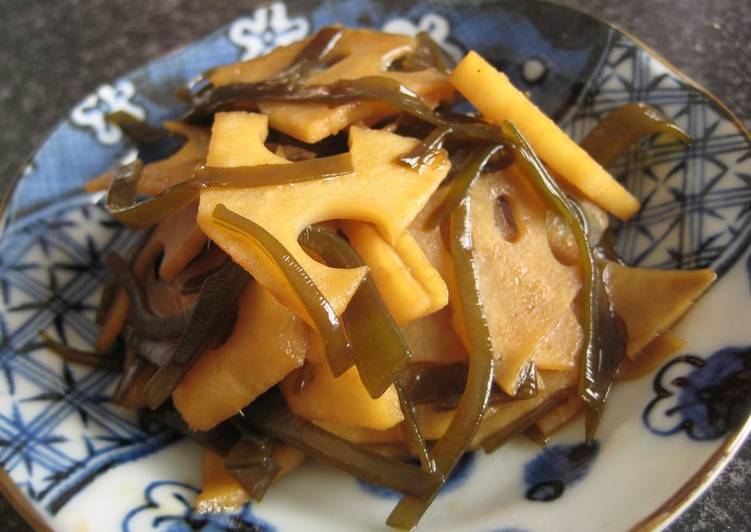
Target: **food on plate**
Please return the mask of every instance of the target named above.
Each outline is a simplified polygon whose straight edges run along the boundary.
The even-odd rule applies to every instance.
[[[478,53],[471,52],[451,70],[438,46],[426,34],[411,37],[330,26],[307,38],[254,59],[215,68],[183,91],[192,106],[184,117],[155,130],[121,113],[111,117],[142,148],[182,137],[184,145],[162,161],[122,165],[89,182],[89,191],[107,189],[106,207],[119,222],[144,233],[143,244],[126,256],[109,255],[111,273],[97,316],[102,330],[94,353],[82,352],[46,339],[49,345],[71,361],[122,369],[114,400],[142,410],[204,445],[203,489],[197,500],[198,511],[217,511],[262,498],[274,483],[311,457],[403,494],[387,523],[408,530],[416,525],[463,454],[481,448],[490,453],[520,434],[541,441],[584,412],[587,440],[593,440],[614,381],[641,376],[684,345],[670,330],[717,277],[710,270],[662,271],[627,266],[616,255],[608,215],[625,220],[637,213],[640,204],[605,168],[640,138],[660,132],[690,143],[688,136],[650,106],[629,103],[608,116],[578,145]],[[477,112],[459,113],[454,105],[467,100]]]

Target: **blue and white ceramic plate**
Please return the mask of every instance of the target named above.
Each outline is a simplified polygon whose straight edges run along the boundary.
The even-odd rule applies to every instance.
[[[105,113],[122,110],[156,124],[181,112],[175,88],[209,67],[255,56],[298,39],[332,22],[410,33],[425,29],[455,59],[475,48],[504,71],[578,140],[608,111],[629,101],[645,101],[657,106],[696,139],[691,149],[656,140],[631,151],[614,172],[645,205],[639,215],[618,230],[620,254],[632,264],[665,268],[714,268],[720,280],[675,331],[689,342],[687,351],[666,363],[656,375],[616,386],[595,450],[581,449],[582,426],[569,426],[545,450],[525,440],[514,441],[493,455],[471,454],[423,520],[423,530],[595,530],[661,526],[692,501],[726,463],[751,427],[743,398],[751,395],[751,330],[749,326],[751,266],[751,142],[748,134],[723,106],[631,38],[601,22],[568,9],[535,1],[471,3],[393,2],[386,0],[265,4],[193,44],[101,87],[83,99],[38,149],[6,200],[0,248],[0,459],[4,491],[36,527],[63,530],[345,530],[382,529],[395,495],[363,486],[350,476],[311,462],[273,488],[262,504],[247,505],[232,515],[197,515],[191,506],[200,484],[199,449],[168,430],[140,423],[134,414],[112,404],[109,399],[116,375],[64,362],[37,344],[40,329],[75,346],[91,347],[98,332],[93,317],[104,275],[103,255],[132,245],[135,236],[114,222],[81,184],[132,153],[119,128],[105,122]]]

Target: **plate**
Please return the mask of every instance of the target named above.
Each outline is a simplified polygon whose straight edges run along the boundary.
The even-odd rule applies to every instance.
[[[399,2],[352,0],[343,2],[265,3],[202,39],[99,88],[80,102],[37,150],[4,202],[0,253],[0,480],[4,492],[34,527],[61,530],[300,530],[380,530],[397,497],[312,461],[273,488],[262,504],[249,504],[231,514],[195,514],[190,504],[200,487],[199,448],[170,431],[144,422],[108,401],[116,375],[64,362],[39,345],[39,330],[79,347],[91,347],[98,332],[93,318],[105,272],[102,258],[110,251],[128,249],[139,237],[113,222],[101,206],[101,196],[86,195],[80,187],[89,178],[134,155],[119,129],[105,121],[105,113],[123,110],[155,124],[178,115],[182,109],[174,94],[179,85],[212,66],[255,56],[298,39],[331,22],[409,33],[426,30],[453,58],[475,48],[505,72],[576,139],[581,139],[606,112],[632,100],[655,104],[696,140],[689,150],[660,137],[631,150],[612,170],[645,205],[634,219],[618,227],[618,250],[630,264],[664,268],[714,268],[721,278],[674,332],[688,340],[688,350],[669,360],[655,375],[616,386],[594,449],[582,448],[582,425],[569,425],[544,449],[520,438],[492,455],[469,454],[420,525],[423,530],[541,530],[588,530],[660,527],[666,524],[693,500],[727,462],[750,429],[748,404],[740,399],[750,395],[751,333],[747,322],[751,276],[751,141],[748,133],[721,103],[678,73],[634,39],[593,18],[560,6],[535,1],[471,3]]]

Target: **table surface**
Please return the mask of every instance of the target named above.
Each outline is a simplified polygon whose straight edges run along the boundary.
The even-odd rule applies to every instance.
[[[4,127],[0,128],[0,190],[4,189],[45,134],[84,95],[92,91],[102,81],[115,78],[160,55],[205,34],[238,16],[252,10],[254,0],[163,0],[155,2],[124,0],[0,0],[0,112]],[[621,0],[557,0],[617,24],[637,36],[690,76],[716,94],[749,126],[751,119],[751,0]],[[751,528],[751,444],[750,440],[709,490],[671,526],[670,531],[742,530]],[[5,531],[24,531],[30,529],[8,503],[0,497],[0,523]]]

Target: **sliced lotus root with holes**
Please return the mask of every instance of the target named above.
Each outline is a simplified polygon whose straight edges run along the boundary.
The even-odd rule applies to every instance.
[[[351,269],[330,268],[316,261],[303,251],[297,240],[301,231],[310,224],[330,219],[351,219],[372,222],[387,242],[395,243],[449,171],[449,163],[444,154],[436,158],[435,163],[419,172],[396,163],[397,157],[413,148],[419,141],[383,131],[354,127],[350,129],[349,142],[354,172],[343,176],[281,185],[250,188],[210,188],[202,190],[198,218],[199,224],[206,234],[277,297],[280,302],[305,320],[310,319],[299,299],[264,253],[247,239],[215,222],[211,214],[217,205],[221,204],[261,226],[279,240],[304,269],[338,314],[343,312],[367,271],[366,267]],[[212,166],[224,167],[288,162],[268,150],[264,144],[268,131],[267,117],[259,114],[236,112],[216,114],[207,163]]]
[[[196,167],[205,162],[210,134],[209,129],[192,126],[179,122],[168,121],[164,123],[165,128],[176,135],[185,137],[186,143],[175,153],[166,159],[145,165],[138,184],[138,192],[143,194],[156,195],[176,184],[191,178]]]
[[[341,80],[350,80],[368,76],[384,76],[398,81],[413,91],[428,105],[432,107],[452,97],[454,90],[444,75],[432,69],[410,72],[388,71],[389,66],[398,59],[417,50],[417,41],[412,37],[385,33],[367,29],[346,29],[332,52],[334,63],[329,67],[312,75],[305,81],[305,85],[325,85]],[[260,110],[269,117],[271,127],[304,142],[313,143],[337,133],[352,124],[362,123],[370,125],[397,113],[394,109],[380,102],[361,101],[348,103],[332,107],[322,103],[266,103],[259,105]],[[215,85],[225,85],[231,83],[251,83],[264,80],[289,65],[304,46],[302,42],[276,49],[265,56],[234,65],[225,66],[211,74],[210,79]]]
[[[180,122],[168,121],[164,123],[164,127],[173,134],[185,138],[186,143],[168,158],[145,165],[138,183],[138,192],[142,194],[155,195],[178,183],[191,178],[196,167],[204,162],[207,154],[209,138],[209,129],[189,125]],[[89,192],[95,192],[108,189],[113,177],[113,172],[111,171],[100,175],[87,183],[84,188]]]
[[[198,206],[196,201],[166,219],[158,225],[154,233],[153,238],[160,242],[163,247],[164,254],[159,269],[159,276],[164,279],[171,280],[188,265],[188,263],[204,249],[207,243],[207,238],[196,222]]]
[[[581,286],[578,269],[560,264],[549,248],[545,223],[546,207],[520,171],[513,166],[500,173],[483,174],[471,190],[472,219],[474,252],[479,274],[480,289],[485,308],[494,351],[498,359],[496,367],[496,382],[506,392],[513,395],[516,391],[523,371],[533,359],[538,346],[564,318],[574,334],[566,334],[567,341],[561,356],[573,359],[578,345],[576,330],[579,326],[574,314],[572,303]],[[498,228],[497,198],[502,195],[508,199],[518,230],[518,236],[512,241],[506,240]],[[455,312],[454,325],[459,330],[463,329],[460,316]],[[568,366],[558,363],[557,368]]]
[[[280,46],[275,48],[267,54],[244,61],[233,63],[215,68],[208,73],[207,78],[214,86],[220,86],[239,83],[257,83],[268,79],[283,69],[289,66],[310,40],[310,37],[284,46]]]

